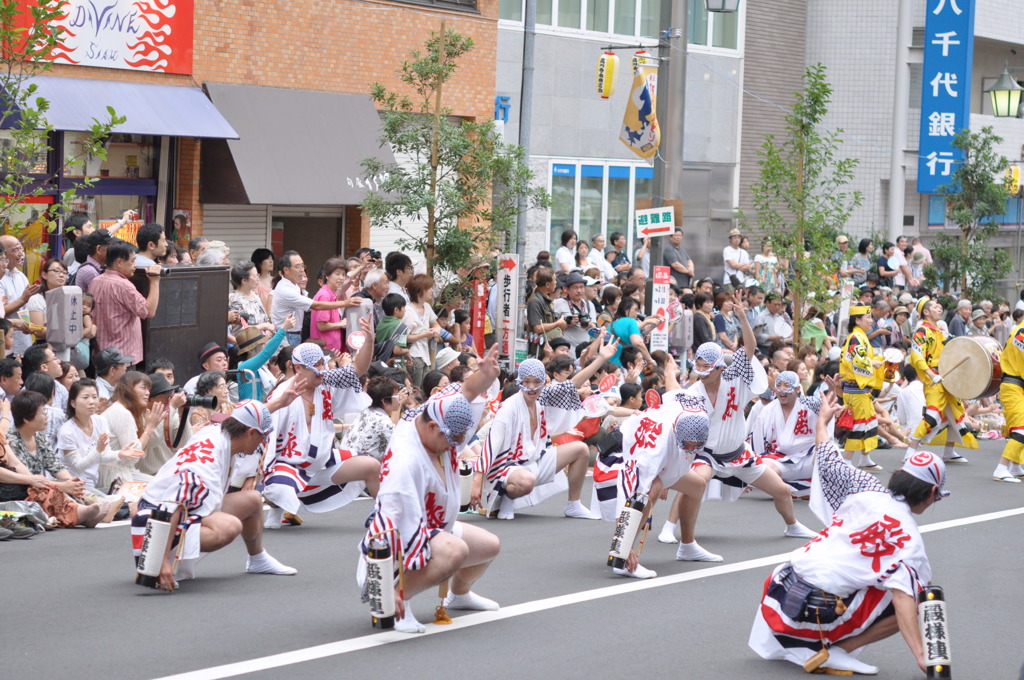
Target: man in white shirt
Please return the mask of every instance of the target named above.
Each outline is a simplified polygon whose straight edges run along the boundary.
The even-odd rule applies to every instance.
[[[772,343],[780,341],[788,344],[792,342],[793,328],[790,318],[785,312],[782,298],[773,292],[765,298],[765,308],[759,315],[753,328],[758,348],[763,354],[767,354]]]
[[[136,255],[135,266],[144,268],[156,263],[157,258],[163,257],[166,253],[168,245],[165,233],[164,227],[157,223],[148,223],[139,228],[136,239],[139,250]]]
[[[279,261],[280,280],[274,289],[272,298],[271,321],[275,327],[280,328],[289,314],[294,314],[296,319],[302,319],[307,310],[317,310],[340,309],[352,306],[350,300],[326,301],[315,301],[308,297],[298,284],[305,274],[306,266],[297,251],[289,250],[284,253]],[[287,333],[288,344],[294,347],[302,342],[301,333],[296,331]]]
[[[890,268],[896,269],[897,273],[894,277],[894,286],[898,289],[915,288],[920,284],[917,280],[913,278],[904,251],[908,246],[907,237],[902,235],[896,239],[896,249],[889,263]]]
[[[21,329],[15,330],[13,353],[21,356],[33,342],[32,336],[21,331],[27,330],[27,326],[18,313],[26,304],[30,298],[40,290],[40,286],[36,284],[30,285],[26,276],[21,270],[26,258],[24,247],[16,237],[3,234],[0,238],[0,246],[6,259],[6,270],[0,280],[0,291],[5,296],[4,305],[4,316]]]
[[[616,274],[615,268],[611,266],[605,256],[606,240],[604,234],[597,234],[592,239],[592,247],[588,254],[588,260],[592,265],[600,270],[602,277],[606,283],[611,283],[614,281]]]
[[[414,268],[410,257],[403,253],[395,251],[388,254],[385,260],[385,270],[389,282],[388,287],[388,294],[395,293],[401,295],[409,303],[409,298],[407,293],[405,287],[414,274]]]
[[[733,228],[729,233],[729,245],[723,249],[723,258],[724,268],[723,285],[730,285],[732,281],[731,277],[735,276],[742,287],[753,264],[749,253],[741,248],[742,234],[738,228]]]
[[[587,329],[596,327],[596,319],[584,296],[585,279],[577,273],[573,272],[559,281],[567,294],[553,301],[553,310],[558,317],[573,317],[569,324],[563,331],[563,336],[570,344],[570,357],[576,358],[576,347],[581,344],[588,344],[591,340]]]
[[[115,347],[109,347],[102,350],[95,359],[97,391],[101,400],[109,400],[118,381],[123,377],[127,370],[127,366],[136,363],[132,358],[124,355]]]

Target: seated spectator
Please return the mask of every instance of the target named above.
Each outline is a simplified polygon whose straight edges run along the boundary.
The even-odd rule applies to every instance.
[[[195,394],[200,397],[207,396],[216,397],[217,401],[216,407],[211,409],[203,407],[194,407],[189,417],[189,425],[193,431],[197,432],[212,422],[212,416],[216,413],[230,415],[234,408],[229,398],[227,383],[224,373],[213,370],[205,372],[198,377]]]
[[[109,447],[108,423],[97,413],[100,403],[95,381],[84,379],[73,385],[69,397],[66,422],[59,429],[56,449],[63,458],[63,462],[71,474],[85,482],[85,491],[104,500],[115,500],[99,490],[100,463],[113,464],[123,458],[141,458],[145,452],[128,446],[118,450]]]
[[[61,371],[61,375],[58,380],[64,387],[70,391],[70,387],[80,379],[79,371],[75,365],[66,361],[60,362]]]
[[[429,372],[423,377],[422,388],[424,399],[428,399],[433,395],[442,391],[450,385],[450,378],[445,374],[438,370],[434,370]]]
[[[46,427],[45,398],[38,393],[25,391],[19,394],[3,405],[5,420],[8,407],[14,425],[0,441],[3,445],[4,459],[0,464],[0,501],[25,500],[37,502],[62,527],[82,526],[93,527],[102,520],[110,508],[110,504],[78,505],[72,498],[81,498],[85,489],[85,481],[71,476],[42,434]]]
[[[144,474],[155,475],[163,464],[174,455],[178,443],[184,442],[191,438],[192,432],[187,422],[182,423],[182,408],[186,403],[186,396],[179,386],[171,383],[162,373],[154,373],[149,376],[152,383],[150,395],[150,403],[155,404],[159,403],[165,407],[165,415],[145,448],[145,456],[138,462],[137,469]]]
[[[346,431],[342,439],[341,447],[359,455],[368,455],[378,460],[382,460],[385,453],[395,425],[398,421],[406,394],[406,388],[400,388],[391,378],[384,376],[376,376],[367,382],[365,390],[371,401],[369,408],[360,412],[356,419]]]
[[[56,380],[60,378],[62,373],[59,359],[57,359],[51,346],[45,343],[37,343],[26,351],[22,361],[23,379],[27,382],[29,377],[36,372],[41,372]],[[68,392],[64,385],[56,383],[54,387],[54,405],[62,412],[66,409],[67,405]]]
[[[164,376],[170,385],[175,383],[175,370],[173,362],[166,358],[160,357],[148,361],[147,365],[150,373],[158,373]]]
[[[0,396],[0,400],[4,401],[8,400],[21,390],[23,385],[21,364],[13,358],[5,358],[0,361],[0,389],[4,392]]]
[[[128,365],[133,363],[132,357],[123,355],[117,347],[109,347],[102,350],[96,357],[95,364],[98,390],[101,401],[106,401],[110,399],[114,391],[114,387],[126,373]]]
[[[42,395],[46,400],[47,423],[43,435],[53,450],[57,450],[57,437],[59,430],[66,420],[65,411],[53,405],[54,397],[54,389],[56,382],[53,378],[43,372],[37,371],[29,376],[25,381],[25,391],[31,391]]]
[[[119,451],[127,447],[145,450],[164,416],[165,408],[162,404],[148,404],[152,382],[146,374],[130,370],[118,381],[113,394],[102,414],[108,425],[110,447]],[[152,477],[137,470],[138,458],[124,458],[110,464],[100,464],[100,489],[106,489],[119,482],[140,481],[151,481]]]
[[[224,347],[214,342],[209,342],[202,347],[198,354],[199,360],[204,372],[215,371],[223,373],[229,369],[228,350]],[[186,394],[195,394],[197,382],[202,374],[190,378],[185,384],[183,388]]]

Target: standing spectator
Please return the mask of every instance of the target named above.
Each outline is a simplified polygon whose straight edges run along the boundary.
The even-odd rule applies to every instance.
[[[605,249],[606,245],[606,240],[604,235],[599,233],[592,238],[592,243],[593,247],[589,254],[589,262],[600,270],[602,279],[607,283],[613,283],[616,271],[606,257]]]
[[[75,263],[75,250],[73,246],[77,242],[92,233],[95,229],[93,224],[86,213],[76,212],[68,217],[64,223],[64,231],[67,242],[63,259],[64,265],[70,269]]]
[[[847,236],[841,234],[836,239],[837,251],[833,254],[832,259],[835,265],[835,269],[836,273],[839,278],[849,278],[853,276],[853,272],[850,270],[849,263],[851,255],[849,251],[849,240]]]
[[[771,240],[766,238],[762,243],[761,251],[754,259],[753,278],[759,282],[760,288],[766,292],[781,294],[784,289],[785,275],[779,264],[777,256],[774,254]]]
[[[327,301],[321,300],[315,301],[304,295],[300,283],[306,275],[306,267],[300,255],[295,250],[289,250],[282,255],[279,262],[280,279],[276,286],[272,297],[271,322],[275,327],[282,327],[285,318],[292,313],[297,321],[303,319],[307,310],[341,309],[352,305],[351,301]],[[289,345],[296,346],[302,342],[301,331],[288,331],[287,338]]]
[[[85,261],[76,274],[74,284],[89,293],[91,282],[102,273],[107,264],[108,248],[113,241],[110,232],[104,229],[97,229],[86,238],[87,250],[88,255]]]
[[[912,278],[920,283],[924,277],[924,267],[926,258],[924,252],[916,251],[909,249],[911,253],[907,260]]]
[[[879,356],[890,344],[890,340],[892,333],[888,317],[890,311],[890,307],[888,303],[882,300],[878,300],[873,303],[871,311],[871,324],[868,335],[869,342]]]
[[[273,252],[266,248],[256,248],[252,254],[250,260],[255,266],[257,274],[258,283],[256,287],[256,292],[263,304],[268,318],[271,310],[271,300],[276,261]]]
[[[972,308],[972,304],[970,300],[963,299],[958,302],[956,310],[949,324],[949,332],[952,337],[962,337],[967,335],[967,326],[970,320]]]
[[[228,309],[237,312],[240,318],[239,323],[230,325],[230,331],[232,335],[236,335],[246,326],[255,327],[264,332],[271,333],[275,332],[275,326],[271,323],[270,318],[258,293],[260,282],[257,268],[252,262],[242,261],[232,266],[230,275],[234,289],[229,296]],[[244,319],[245,326],[241,323]]]
[[[94,298],[94,318],[97,328],[96,340],[100,347],[117,347],[136,363],[141,363],[144,359],[141,323],[142,319],[151,318],[156,314],[159,300],[160,280],[160,266],[154,264],[145,269],[149,284],[149,294],[144,298],[129,280],[135,270],[136,247],[122,241],[110,244],[107,253],[107,269],[91,282],[90,291]]]
[[[3,234],[0,238],[0,246],[6,259],[6,270],[0,280],[0,291],[6,298],[4,311],[6,317],[19,329],[15,331],[13,351],[20,356],[32,343],[32,336],[20,330],[27,330],[25,321],[19,317],[18,312],[25,307],[30,298],[39,291],[40,285],[29,285],[27,278],[21,269],[26,260],[24,247],[16,237]]]
[[[421,387],[425,374],[433,368],[430,347],[430,340],[440,337],[441,329],[432,306],[434,295],[434,279],[425,273],[414,276],[406,286],[410,301],[402,320],[409,330],[406,338],[408,353],[406,368],[415,387]]]
[[[545,343],[556,338],[560,338],[568,324],[564,318],[557,318],[554,312],[551,297],[555,290],[556,285],[554,271],[543,269],[536,273],[536,288],[527,301],[527,327],[532,334],[528,347],[531,356],[537,356],[541,354],[541,349]]]
[[[555,253],[556,267],[557,273],[567,273],[571,271],[575,268],[575,258],[574,253],[578,238],[576,232],[572,230],[565,230],[561,235],[561,246]]]
[[[893,285],[893,278],[897,273],[897,271],[890,261],[894,254],[896,246],[891,242],[884,242],[882,249],[882,255],[878,257],[876,263],[877,273],[879,278],[878,285],[892,287]]]
[[[626,244],[626,236],[620,232],[613,232],[610,237],[612,249],[606,254],[606,258],[610,263],[615,272],[627,271],[631,265],[629,258],[624,251]]]
[[[106,347],[96,355],[95,361],[97,390],[101,401],[105,402],[112,397],[116,385],[125,374],[127,370],[127,366],[133,362],[131,357],[123,355],[117,347]]]
[[[325,344],[325,348],[337,352],[342,352],[341,330],[345,325],[337,308],[312,310],[310,321],[310,337],[322,340]],[[336,302],[343,287],[352,281],[347,277],[346,262],[343,258],[336,257],[328,259],[321,269],[324,283],[312,300],[317,301]]]
[[[858,251],[851,259],[848,269],[852,277],[855,284],[859,285],[865,282],[867,274],[872,268],[872,264],[871,254],[874,249],[873,243],[871,239],[865,238],[859,242]]]
[[[759,287],[755,286],[747,289],[747,303],[748,309],[747,314],[748,322],[752,328],[756,325],[757,317],[764,309],[762,305],[765,295],[764,291]]]
[[[655,315],[648,317],[641,325],[637,321],[639,303],[633,298],[626,297],[620,302],[616,314],[616,319],[611,326],[611,332],[618,341],[615,353],[609,361],[625,368],[626,364],[622,357],[624,348],[632,347],[639,351],[648,364],[653,366],[654,362],[644,340],[644,329],[659,325],[661,319]]]
[[[41,281],[39,292],[31,296],[25,306],[29,316],[29,322],[45,329],[46,325],[46,300],[45,295],[47,291],[65,286],[67,279],[67,268],[59,259],[49,259],[44,262],[41,269]]]
[[[715,297],[715,306],[719,311],[715,316],[713,321],[715,330],[716,340],[723,349],[733,352],[737,350],[741,332],[741,326],[740,321],[734,312],[734,302],[731,296],[723,291],[718,293]]]
[[[563,333],[563,337],[570,342],[570,356],[576,357],[576,347],[582,344],[588,344],[591,340],[588,331],[591,327],[596,327],[596,319],[592,316],[584,298],[585,279],[577,273],[573,272],[563,279],[563,285],[566,295],[555,300],[552,305],[555,314],[564,318],[569,317],[568,324]]]
[[[920,281],[913,276],[904,251],[909,248],[906,236],[901,235],[897,237],[895,250],[893,254],[895,261],[890,261],[890,267],[897,272],[894,276],[893,286],[898,292],[908,288],[915,289],[919,286]]]
[[[156,223],[148,223],[140,227],[137,233],[136,238],[138,249],[138,254],[136,258],[136,266],[147,267],[155,263],[166,254],[168,247],[165,231],[163,225]]]
[[[709,342],[715,342],[715,335],[712,317],[714,310],[714,300],[709,293],[698,293],[694,298],[693,333],[693,342],[691,347],[694,351],[703,344]]]
[[[590,246],[587,240],[582,239],[577,242],[575,254],[575,266],[574,268],[584,272],[592,268],[589,258]]]
[[[208,239],[202,236],[196,236],[189,241],[188,246],[188,251],[191,262],[196,263],[200,255],[209,243]]]
[[[971,322],[967,330],[967,335],[972,336],[992,337],[992,335],[985,325],[988,317],[984,310],[979,309],[972,312],[971,317]]]
[[[621,289],[613,285],[608,285],[601,291],[601,302],[603,309],[596,319],[599,327],[604,328],[614,321],[617,309],[622,297]]]
[[[395,293],[401,295],[408,303],[409,299],[406,289],[407,284],[415,274],[413,264],[409,256],[401,252],[394,251],[388,254],[385,259],[385,271],[389,280],[388,293]]]
[[[668,239],[668,243],[663,246],[663,264],[671,269],[671,275],[676,285],[681,289],[689,287],[690,283],[695,272],[692,259],[682,245],[683,239],[683,228],[677,227]]]
[[[748,274],[754,268],[749,253],[741,248],[742,234],[738,228],[732,228],[729,233],[729,245],[723,249],[723,256],[724,270],[723,285],[731,284],[737,289],[743,286]]]
[[[650,237],[642,239],[640,247],[636,250],[634,260],[637,267],[641,269],[645,276],[650,276]]]

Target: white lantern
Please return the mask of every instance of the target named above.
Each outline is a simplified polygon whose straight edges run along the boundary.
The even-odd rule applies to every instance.
[[[604,52],[600,57],[597,65],[596,82],[597,91],[603,99],[608,99],[614,92],[617,77],[619,62],[618,56],[611,52]]]

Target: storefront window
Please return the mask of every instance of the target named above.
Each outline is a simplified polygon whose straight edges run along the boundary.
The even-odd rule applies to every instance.
[[[555,174],[552,178],[552,185],[551,196],[552,202],[550,227],[554,246],[551,251],[552,255],[560,244],[560,236],[563,231],[574,229],[576,209],[575,182],[576,167],[569,165],[556,165],[554,169]]]
[[[87,156],[83,150],[83,144],[89,134],[80,132],[64,132],[63,158],[74,158],[78,163],[65,167],[65,177],[80,177],[87,175],[91,177],[125,179],[150,179],[154,178],[155,137],[143,135],[115,134],[110,136],[107,146],[107,160]]]
[[[41,135],[34,136],[35,140],[32,158],[26,157],[24,153],[17,153],[16,148],[19,144],[10,130],[0,130],[0,147],[4,149],[3,163],[9,162],[13,165],[20,165],[19,161],[23,163],[20,168],[12,168],[13,172],[20,174],[45,174],[47,170],[47,146],[45,137]],[[7,172],[5,167],[2,171]]]
[[[630,185],[629,168],[619,167],[609,167],[607,224],[610,230],[628,231],[628,227],[630,219],[629,201]]]
[[[590,239],[593,235],[602,232],[602,213],[604,200],[603,191],[604,177],[604,166],[583,165],[581,169],[582,171],[580,197],[580,215],[578,233],[580,239]]]
[[[591,31],[606,32],[609,30],[609,4],[610,0],[588,0],[587,7],[587,22],[586,29]]]

